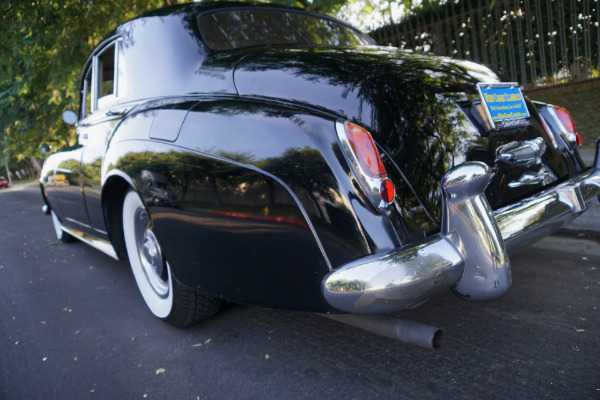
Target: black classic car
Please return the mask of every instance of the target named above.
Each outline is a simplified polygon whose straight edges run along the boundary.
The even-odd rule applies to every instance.
[[[377,46],[369,37],[338,20],[292,8],[220,2],[174,6],[145,14],[118,27],[93,51],[82,72],[80,114],[66,113],[77,125],[78,145],[48,156],[40,179],[45,212],[51,214],[57,236],[64,241],[77,238],[116,258],[128,257],[141,294],[153,314],[177,326],[186,326],[215,314],[224,301],[329,314],[381,314],[417,305],[449,289],[468,301],[496,300],[511,287],[510,255],[549,234],[585,211],[600,195],[600,164],[597,147],[595,166],[586,169],[577,152],[578,134],[567,110],[527,100],[516,83],[504,82],[490,69],[473,63]],[[417,343],[418,329],[404,327],[400,337]],[[377,325],[378,319],[349,319],[350,323]],[[434,347],[440,344],[438,330],[425,340]]]

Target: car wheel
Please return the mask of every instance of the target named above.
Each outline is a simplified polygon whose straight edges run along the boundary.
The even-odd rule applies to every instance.
[[[59,218],[53,210],[51,210],[51,215],[54,228],[57,239],[65,243],[72,242],[74,239],[71,235],[62,230],[62,225]]]
[[[161,247],[154,233],[151,220],[139,196],[133,191],[129,191],[124,199],[123,208],[123,221],[124,237],[128,256],[134,276],[141,294],[151,312],[157,317],[163,319],[174,326],[183,327],[188,326],[214,315],[221,308],[222,300],[203,295],[181,283],[173,277],[169,264],[164,258]]]

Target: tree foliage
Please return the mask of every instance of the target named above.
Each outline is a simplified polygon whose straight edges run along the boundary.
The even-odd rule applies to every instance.
[[[61,113],[67,109],[78,110],[80,73],[84,64],[96,45],[116,26],[146,11],[177,2],[173,0],[5,0],[0,3],[0,92],[0,157],[20,160],[41,156],[37,146],[44,142],[56,148],[74,143],[74,129],[61,122]],[[334,13],[346,0],[274,0],[281,4],[298,6],[315,11]]]
[[[0,154],[11,154],[18,159],[33,157],[39,155],[38,144],[45,142],[57,147],[72,143],[75,132],[61,121],[61,113],[67,109],[78,109],[79,93],[79,81],[82,67],[96,44],[117,25],[143,12],[163,4],[163,0],[130,0],[124,1],[102,0],[6,0],[0,3],[0,99]]]
[[[341,6],[348,2],[348,0],[273,0],[272,2],[284,5],[294,6],[303,8],[307,10],[318,12],[331,14],[335,14],[339,10]]]

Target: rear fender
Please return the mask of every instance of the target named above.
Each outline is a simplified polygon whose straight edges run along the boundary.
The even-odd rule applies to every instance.
[[[365,255],[369,249],[353,203],[359,201],[341,193],[352,192],[352,182],[338,178],[338,174],[348,176],[337,160],[334,147],[326,135],[335,136],[333,121],[309,115],[298,115],[286,110],[251,112],[234,107],[227,108],[201,102],[189,112],[174,142],[149,138],[154,116],[149,112],[140,112],[125,119],[113,137],[103,165],[107,216],[113,226],[119,225],[111,187],[117,179],[137,189],[152,217],[154,228],[175,276],[183,282],[207,294],[244,303],[319,311],[331,310],[320,294],[320,282],[340,258]],[[252,137],[257,143],[247,143]]]

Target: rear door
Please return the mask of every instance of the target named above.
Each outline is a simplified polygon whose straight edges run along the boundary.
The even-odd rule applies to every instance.
[[[104,156],[113,131],[124,116],[125,108],[118,103],[121,97],[119,79],[124,79],[118,67],[122,46],[119,38],[99,48],[91,58],[86,67],[82,84],[82,92],[80,118],[77,128],[78,146],[69,152],[65,152],[55,171],[56,188],[64,218],[66,224],[99,237],[109,238],[105,224],[101,201],[101,169]]]
[[[78,230],[82,229],[86,229],[90,227],[89,220],[85,206],[81,187],[82,183],[81,158],[83,147],[81,143],[71,149],[58,153],[52,156],[59,159],[54,170],[53,183],[55,189],[56,197],[58,200],[63,222],[66,226],[70,226]]]

